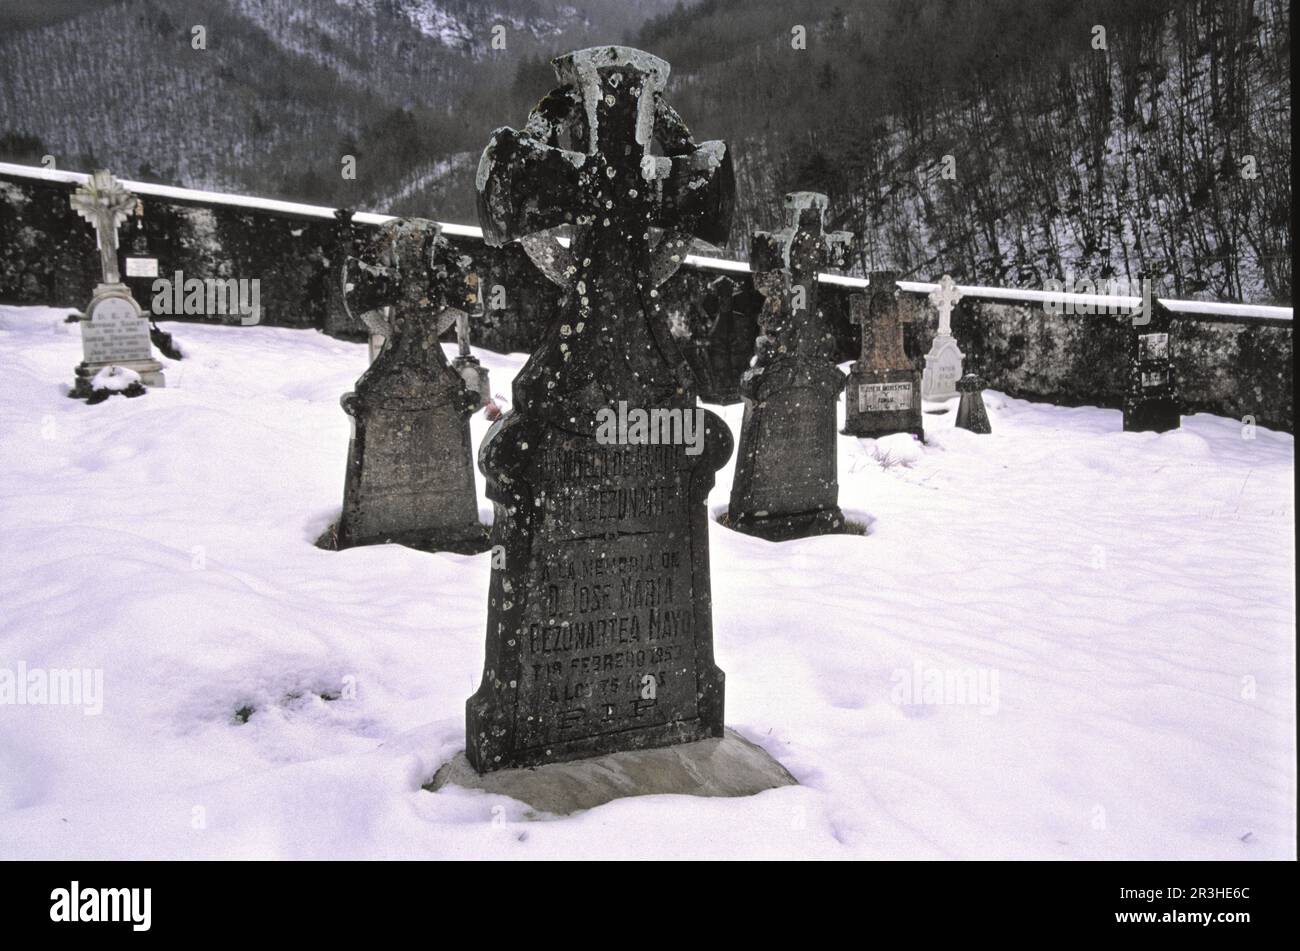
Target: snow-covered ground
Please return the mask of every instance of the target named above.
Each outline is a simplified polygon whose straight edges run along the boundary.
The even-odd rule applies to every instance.
[[[772,544],[711,527],[716,656],[727,677],[727,722],[783,762],[802,784],[740,800],[667,796],[622,800],[569,818],[528,821],[521,803],[464,790],[422,791],[438,766],[463,746],[463,708],[481,673],[489,558],[420,553],[391,545],[326,553],[311,544],[340,509],[349,424],[337,401],[364,368],[367,349],[309,331],[168,324],[191,358],[167,366],[168,388],[91,407],[64,397],[81,344],[52,308],[0,308],[0,674],[75,668],[102,672],[102,694],[80,706],[0,703],[0,857],[741,857],[1286,858],[1295,856],[1293,437],[1261,429],[1246,440],[1239,421],[1196,415],[1172,434],[1122,434],[1117,410],[1059,408],[986,393],[994,435],[978,437],[952,428],[952,414],[926,417],[930,441],[840,439],[841,505],[871,533]],[[503,395],[522,358],[479,352]],[[726,467],[710,502],[725,510],[732,470]],[[741,407],[723,411],[738,436]]]

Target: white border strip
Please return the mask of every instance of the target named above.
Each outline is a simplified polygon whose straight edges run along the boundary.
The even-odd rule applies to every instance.
[[[245,208],[330,220],[334,219],[335,208],[270,199],[125,180],[120,180],[123,186],[135,194]],[[1139,297],[1096,295],[963,285],[958,285],[959,291],[966,296],[1008,301],[1053,302],[1130,310],[1139,304]],[[1294,320],[1293,308],[1261,305],[1158,299],[1170,312],[1251,319]],[[82,173],[0,162],[0,173],[33,179],[71,184],[83,184],[91,176]],[[738,273],[749,273],[749,262],[692,255],[687,255],[684,264],[698,268]],[[817,275],[821,283],[859,289],[866,289],[870,283],[866,279],[824,273]],[[483,239],[483,232],[479,227],[439,222],[445,235]],[[361,224],[379,225],[394,220],[394,216],[357,211],[352,220]],[[898,281],[898,287],[906,292],[927,294],[938,287],[933,282]]]

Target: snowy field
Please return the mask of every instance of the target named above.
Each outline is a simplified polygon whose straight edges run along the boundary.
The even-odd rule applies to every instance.
[[[168,388],[91,407],[64,397],[81,345],[57,309],[0,307],[0,670],[102,670],[100,705],[0,704],[0,858],[728,857],[1281,859],[1295,857],[1293,437],[1261,429],[1246,441],[1240,421],[1197,415],[1172,434],[1122,434],[1119,411],[1035,404],[987,392],[993,436],[952,430],[952,414],[926,416],[929,441],[840,439],[841,505],[870,533],[773,544],[711,526],[716,657],[727,678],[727,723],[782,761],[802,784],[738,800],[667,796],[622,800],[564,819],[528,819],[521,803],[470,791],[420,789],[463,744],[463,707],[481,672],[490,556],[431,555],[390,545],[326,553],[311,544],[340,510],[349,427],[338,401],[365,367],[367,349],[309,331],[168,324],[191,357],[167,364]],[[523,359],[478,352],[502,395]],[[728,504],[730,464],[710,500],[715,515]],[[740,406],[722,411],[739,438]],[[488,426],[481,413],[473,419],[476,446]]]

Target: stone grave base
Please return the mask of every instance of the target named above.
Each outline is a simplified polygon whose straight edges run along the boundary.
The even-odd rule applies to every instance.
[[[856,363],[846,387],[846,420],[842,434],[864,438],[876,438],[897,433],[909,433],[919,439],[924,439],[922,417],[921,372],[903,369],[874,371],[860,370]],[[911,394],[906,407],[890,408],[878,408],[862,405],[862,388],[882,384],[907,384],[911,386]]]
[[[480,775],[470,765],[463,751],[439,768],[425,789],[434,793],[448,785],[508,796],[525,803],[542,814],[567,815],[625,797],[672,794],[712,797],[745,797],[773,788],[798,784],[792,775],[768,753],[728,728],[723,737],[665,747],[612,753],[597,757],[527,768],[503,769]]]
[[[720,521],[727,527],[739,532],[777,542],[828,534],[848,533],[846,520],[841,510],[837,507],[801,513],[790,513],[759,515],[744,512],[734,516],[729,513]]]
[[[478,554],[491,548],[488,527],[483,525],[473,526],[461,532],[452,533],[446,530],[420,530],[385,534],[368,538],[349,538],[341,541],[338,532],[338,523],[334,522],[316,541],[316,546],[326,550],[343,550],[349,548],[392,543],[427,552],[449,552],[468,555]]]
[[[135,360],[133,361],[117,361],[106,363],[79,363],[74,370],[74,384],[68,396],[76,398],[88,398],[92,393],[91,382],[99,371],[111,365],[131,370],[140,375],[142,384],[148,387],[165,387],[165,377],[162,364],[155,360]]]
[[[1178,401],[1172,398],[1157,398],[1143,401],[1137,404],[1126,407],[1123,419],[1123,430],[1129,432],[1149,431],[1158,433],[1179,429],[1181,424],[1181,408]]]

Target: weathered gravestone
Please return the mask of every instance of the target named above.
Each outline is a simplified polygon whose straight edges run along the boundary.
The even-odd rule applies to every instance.
[[[925,367],[922,379],[922,394],[925,400],[939,401],[949,399],[957,395],[956,383],[962,376],[962,354],[951,334],[951,312],[963,296],[950,276],[945,274],[940,280],[936,289],[929,294],[929,301],[937,308],[939,315],[938,331],[925,358]]]
[[[710,284],[711,297],[714,303],[714,317],[707,335],[708,375],[708,387],[701,389],[700,397],[709,403],[728,404],[740,402],[743,398],[740,387],[741,378],[748,369],[753,356],[757,329],[756,320],[744,312],[740,305],[742,294],[740,286],[730,278],[722,275]]]
[[[1135,314],[1128,328],[1128,355],[1127,378],[1123,403],[1123,431],[1145,431],[1164,432],[1180,427],[1182,406],[1177,394],[1172,361],[1172,319],[1169,311],[1158,305],[1144,313]]]
[[[92,382],[98,373],[109,366],[133,371],[145,386],[165,386],[163,366],[155,359],[151,343],[149,323],[119,274],[117,229],[135,207],[135,197],[119,184],[107,170],[97,170],[70,198],[71,207],[95,228],[100,256],[103,281],[98,285],[81,321],[84,361],[75,368],[75,383],[70,395],[82,398],[91,396],[94,389]]]
[[[855,294],[850,297],[851,322],[861,325],[861,356],[852,366],[846,392],[845,434],[863,437],[877,437],[902,431],[923,439],[921,371],[904,350],[904,322],[912,315],[905,315],[897,286],[897,273],[892,271],[872,272],[868,294]]]
[[[370,249],[349,270],[353,276],[350,309],[362,312],[367,325],[385,338],[380,352],[341,404],[352,420],[342,515],[337,527],[337,548],[392,542],[430,551],[447,550],[472,553],[486,549],[486,531],[478,520],[469,420],[480,401],[448,362],[438,341],[441,314],[448,309],[448,295],[464,284],[456,254],[433,221],[406,219],[384,224]]]
[[[955,428],[964,429],[977,434],[991,434],[991,427],[982,395],[983,382],[978,373],[971,371],[963,375],[956,385],[960,395],[960,400],[954,424]]]
[[[846,523],[838,504],[836,409],[846,376],[835,366],[833,334],[818,306],[817,271],[838,261],[838,252],[851,240],[848,232],[823,232],[827,198],[819,193],[797,192],[785,196],[790,225],[776,234],[756,233],[750,242],[755,287],[765,296],[754,363],[741,380],[745,409],[727,522],[734,529],[775,541],[843,531]]]
[[[356,253],[358,241],[357,227],[353,222],[355,212],[351,209],[343,208],[334,210],[335,223],[329,234],[329,244],[323,264],[325,271],[325,292],[323,329],[326,334],[342,339],[358,339],[367,331],[360,318],[360,313],[351,308],[346,298],[348,280],[347,276],[349,262]]]
[[[478,171],[478,210],[486,241],[493,245],[568,223],[572,228],[569,247],[552,246],[553,274],[566,291],[538,347],[514,380],[514,408],[493,425],[479,453],[496,511],[484,672],[480,687],[467,703],[467,756],[478,772],[533,765],[722,736],[724,679],[713,658],[706,497],[732,446],[726,425],[697,406],[655,288],[680,266],[693,234],[713,243],[727,238],[734,188],[730,156],[723,142],[697,143],[662,95],[669,64],[639,50],[605,46],[571,53],[553,60],[561,84],[534,108],[523,131],[497,129],[484,151]],[[654,413],[664,425],[610,437],[606,423],[614,412]],[[672,420],[695,422],[693,444],[673,436]]]

